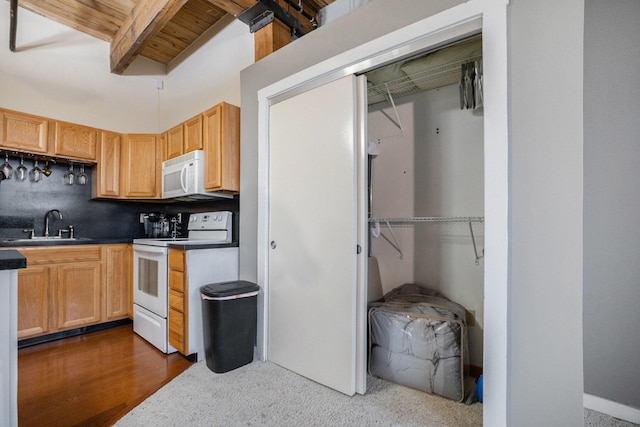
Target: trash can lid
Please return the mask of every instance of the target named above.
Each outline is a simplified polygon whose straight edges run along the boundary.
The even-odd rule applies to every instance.
[[[260,287],[256,284],[246,281],[239,280],[237,281],[232,281],[209,284],[201,287],[200,291],[203,296],[215,297],[216,298],[245,294],[259,291]]]

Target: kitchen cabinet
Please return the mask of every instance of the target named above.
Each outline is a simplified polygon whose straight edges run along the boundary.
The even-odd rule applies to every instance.
[[[188,297],[185,299],[186,279],[186,252],[182,250],[169,249],[169,272],[168,276],[169,288],[169,310],[168,314],[169,344],[176,348],[181,354],[188,355],[189,344],[188,339]]]
[[[166,151],[165,160],[170,159],[194,150],[198,150],[203,148],[203,130],[202,125],[203,119],[201,113],[172,128],[166,132],[165,151]]]
[[[94,198],[100,197],[109,198],[119,197],[121,192],[120,187],[121,146],[122,135],[114,132],[102,131],[98,142],[97,163],[95,176],[92,182],[92,194]]]
[[[182,124],[180,124],[166,132],[165,143],[165,159],[170,159],[178,156],[183,153],[184,130]]]
[[[168,315],[169,343],[185,356],[195,356],[195,360],[203,360],[205,356],[204,333],[202,310],[202,302],[200,288],[207,284],[237,280],[238,276],[238,247],[183,250],[170,248],[168,257],[169,307]]]
[[[201,113],[186,121],[183,126],[184,128],[183,154],[194,150],[198,150],[203,148],[203,129],[202,125],[203,121]]]
[[[212,191],[239,192],[240,180],[240,108],[230,104],[221,103],[203,112],[203,148],[205,152],[205,191]]]
[[[37,154],[74,160],[85,161],[92,163],[96,161],[98,130],[91,127],[60,121],[54,121],[46,118],[23,113],[6,110],[0,110],[0,148],[13,150],[24,153]]]
[[[101,294],[102,286],[101,273],[102,265],[100,261],[79,261],[56,266],[55,268],[57,276],[54,285],[54,293],[53,300],[55,304],[56,321],[55,326],[57,330],[69,329],[98,323],[102,320],[101,311]]]
[[[123,136],[122,145],[121,175],[123,190],[122,196],[126,198],[160,198],[161,194],[161,175],[162,153],[159,146],[159,139],[157,135],[151,134],[128,134]]]
[[[131,245],[127,244],[103,245],[104,275],[104,285],[102,294],[104,303],[104,311],[105,315],[103,320],[108,321],[119,319],[127,317],[132,317],[131,280],[131,271],[132,267],[131,262],[132,257],[131,250]]]
[[[94,245],[31,247],[16,248],[27,258],[27,268],[18,272],[18,338],[23,339],[106,322],[128,317],[130,313],[131,298],[130,245],[120,244],[116,245]]]
[[[46,154],[49,148],[48,139],[49,122],[46,118],[5,110],[0,110],[0,147],[4,149],[10,149],[18,151],[41,154]]]
[[[91,162],[96,162],[98,129],[76,124],[59,121],[55,121],[54,155],[70,159],[85,160]]]
[[[49,294],[51,278],[49,267],[37,266],[30,266],[28,263],[28,268],[18,271],[18,339],[49,333]]]

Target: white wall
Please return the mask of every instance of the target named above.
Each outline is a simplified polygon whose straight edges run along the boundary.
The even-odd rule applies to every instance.
[[[216,34],[214,39],[196,51],[177,67],[172,69],[167,79],[165,93],[162,100],[162,109],[160,120],[166,129],[189,118],[222,101],[238,106],[241,104],[240,93],[240,71],[254,63],[254,38],[246,24],[234,19],[225,27]]]
[[[387,103],[375,105],[370,108],[368,130],[370,138],[379,142],[380,153],[373,161],[373,217],[484,216],[484,194],[483,117],[481,111],[461,110],[459,104],[459,90],[456,84],[394,100],[404,129],[402,133],[389,117],[397,121],[393,108]],[[382,237],[371,239],[372,255],[378,259],[384,293],[404,283],[418,283],[438,291],[476,314],[477,326],[469,327],[470,363],[475,366],[483,366],[484,261],[475,264],[475,257],[468,223],[418,223],[413,225],[393,226],[393,235],[402,249],[402,258],[397,250]],[[482,223],[475,223],[474,232],[479,252],[484,248],[484,228]],[[380,231],[391,240],[393,236],[382,222]]]
[[[640,181],[640,84],[634,80],[640,64],[640,2],[633,0],[619,0],[607,2],[588,0],[585,6],[585,88],[584,101],[585,157],[584,174],[584,363],[585,393],[610,401],[636,408],[634,421],[640,424],[640,370],[637,363],[640,346],[640,310],[640,263],[638,258],[640,195],[638,188]]]
[[[219,30],[218,34],[166,75],[164,66],[144,58],[137,59],[127,73],[136,75],[116,75],[110,73],[108,43],[19,8],[16,53],[8,50],[9,26],[9,2],[0,2],[0,107],[125,133],[159,133],[221,101],[226,101],[236,105],[240,105],[240,70],[253,63],[253,37],[246,26],[237,20]],[[163,90],[156,89],[157,80],[163,81]]]

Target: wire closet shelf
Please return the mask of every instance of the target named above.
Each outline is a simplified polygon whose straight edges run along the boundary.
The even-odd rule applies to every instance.
[[[474,251],[475,259],[475,264],[479,266],[479,262],[484,256],[484,248],[480,253],[478,250],[472,223],[484,223],[484,217],[478,216],[470,216],[468,217],[411,217],[369,218],[368,222],[372,225],[379,229],[379,224],[384,223],[392,234],[391,225],[405,225],[421,223],[467,223],[468,225]],[[402,254],[401,250],[393,238],[394,242],[392,242],[385,237],[386,240],[397,250]]]

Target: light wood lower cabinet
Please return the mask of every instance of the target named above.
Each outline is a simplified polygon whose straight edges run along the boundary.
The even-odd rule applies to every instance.
[[[182,250],[169,249],[169,272],[168,276],[169,286],[169,310],[168,315],[169,343],[184,355],[188,355],[189,344],[188,339],[188,297],[185,297],[185,292],[187,280],[186,273],[186,252]]]
[[[130,312],[130,245],[96,245],[41,247],[25,247],[17,249],[27,258],[27,268],[18,272],[18,338],[23,339],[96,324],[128,317]]]
[[[101,273],[102,262],[80,262],[56,266],[57,278],[55,285],[55,294],[54,299],[56,307],[56,329],[61,330],[80,327],[98,323],[102,320],[101,299],[101,290],[102,286]]]
[[[25,269],[18,270],[18,339],[21,339],[49,333],[49,306],[50,296],[49,298],[51,277],[49,268],[40,266],[29,266]]]
[[[127,317],[132,317],[131,280],[132,258],[131,245],[125,244],[118,244],[114,245],[104,245],[103,259],[104,261],[104,281],[103,292],[105,320],[109,321]]]

